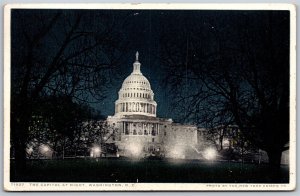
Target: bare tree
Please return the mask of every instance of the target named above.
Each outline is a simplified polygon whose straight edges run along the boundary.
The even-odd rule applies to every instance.
[[[289,139],[289,37],[289,24],[288,13],[272,12],[259,12],[253,13],[238,12],[228,15],[219,13],[203,17],[195,17],[193,25],[185,23],[180,23],[180,19],[176,19],[177,26],[165,26],[165,34],[162,38],[162,60],[167,72],[165,83],[174,96],[173,100],[177,110],[182,114],[181,118],[185,121],[193,121],[200,125],[209,128],[215,127],[221,124],[225,125],[236,124],[246,138],[259,148],[267,151],[270,165],[278,168],[280,164],[281,152],[285,150]],[[167,35],[171,32],[176,32],[172,38]]]
[[[129,46],[124,39],[120,22],[114,18],[123,18],[122,14],[118,15],[113,15],[110,11],[102,12],[78,10],[12,10],[12,51],[11,55],[12,63],[12,90],[11,99],[12,103],[11,114],[11,132],[12,144],[15,150],[16,169],[18,173],[24,172],[25,164],[25,155],[26,143],[28,136],[28,129],[35,106],[39,104],[40,97],[66,95],[79,102],[91,102],[94,100],[102,100],[105,96],[105,91],[112,79],[112,75],[122,60],[122,56],[126,55],[126,51]]]

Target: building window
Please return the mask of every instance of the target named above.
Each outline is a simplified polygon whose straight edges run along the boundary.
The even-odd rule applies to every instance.
[[[127,123],[125,123],[125,135],[129,135],[129,124]]]
[[[144,130],[144,135],[148,135],[148,134],[147,130]]]
[[[155,138],[152,138],[152,142],[155,142]]]
[[[134,128],[133,133],[133,135],[137,135],[137,132]]]
[[[167,134],[166,130],[164,133],[164,136],[168,135]]]
[[[142,130],[139,130],[139,133],[137,134],[142,135],[143,134]]]
[[[153,127],[152,132],[152,136],[155,136],[156,134],[156,132]]]

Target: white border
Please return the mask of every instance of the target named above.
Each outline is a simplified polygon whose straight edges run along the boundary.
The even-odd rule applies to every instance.
[[[219,4],[192,4],[170,3],[156,4],[144,3],[142,4],[138,3],[94,4],[96,3],[76,4],[50,4],[9,4],[5,6],[4,11],[4,189],[7,191],[155,191],[170,191],[180,190],[193,191],[197,190],[206,191],[259,191],[274,191],[283,190],[281,191],[295,190],[296,186],[296,7],[291,4],[275,3],[277,4]],[[181,10],[290,10],[290,184],[240,184],[229,183],[231,184],[211,183],[26,183],[12,183],[9,181],[10,171],[10,107],[10,24],[11,9],[15,8],[30,9],[148,9],[165,9],[170,10],[174,9]]]

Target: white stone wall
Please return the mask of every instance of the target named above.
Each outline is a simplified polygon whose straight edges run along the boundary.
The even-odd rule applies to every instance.
[[[176,158],[184,158],[185,154],[187,150],[193,151],[193,147],[197,147],[197,130],[196,126],[184,125],[172,123],[172,122],[165,119],[161,120],[155,118],[151,121],[142,120],[137,118],[135,119],[130,119],[113,117],[109,117],[108,120],[109,124],[115,126],[118,130],[115,142],[118,147],[121,156],[131,156],[132,151],[137,153],[143,156],[149,155],[154,153],[154,152],[167,157]],[[126,124],[127,124],[129,131],[126,131]],[[136,132],[134,135],[134,129]],[[154,131],[155,134],[151,133]],[[147,132],[145,135],[145,131]],[[136,150],[135,152],[134,147]]]

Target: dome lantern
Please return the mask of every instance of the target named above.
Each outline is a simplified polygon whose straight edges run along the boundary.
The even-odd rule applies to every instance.
[[[141,65],[138,59],[139,55],[138,50],[136,53],[136,59],[133,65],[133,74],[142,74],[140,70],[140,67]]]

